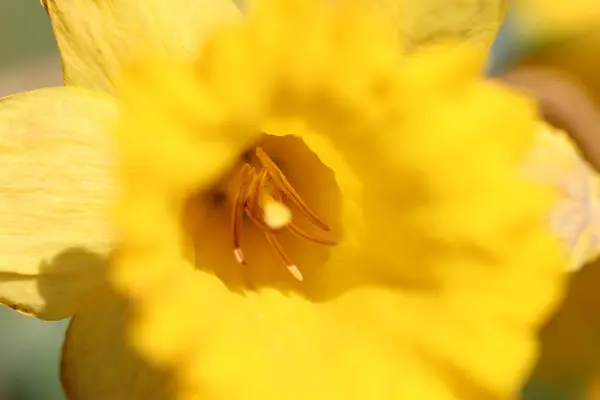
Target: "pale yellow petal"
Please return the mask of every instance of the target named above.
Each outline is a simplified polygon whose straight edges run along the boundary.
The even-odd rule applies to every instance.
[[[567,257],[565,261],[567,270],[577,270],[587,263],[596,259],[600,253],[600,180],[597,173],[583,158],[575,145],[564,132],[554,128],[544,123],[540,123],[530,157],[525,166],[526,172],[540,182],[549,183],[558,189],[559,199],[552,213],[550,223],[552,229],[561,240]]]
[[[48,319],[59,319],[72,315],[79,301],[91,290],[102,282],[104,259],[109,250],[112,237],[107,224],[114,188],[110,170],[112,165],[105,129],[115,118],[119,106],[113,98],[81,89],[67,88],[50,88],[0,99],[0,265],[0,303]]]
[[[166,374],[154,368],[134,352],[128,344],[125,324],[131,316],[126,302],[107,292],[100,295],[79,312],[72,320],[67,333],[62,355],[61,378],[66,393],[69,399],[96,400],[124,400],[139,399],[168,400],[176,398],[172,391],[172,379]]]
[[[503,17],[506,0],[423,0],[419,1],[411,0],[375,0],[378,6],[399,28],[399,38],[405,49],[410,50],[425,44],[454,39],[467,40],[489,46],[493,40]]]
[[[65,84],[109,91],[113,91],[113,80],[124,63],[128,62],[135,52],[158,51],[178,55],[191,53],[195,51],[206,34],[216,25],[239,16],[239,11],[232,0],[114,0],[110,1],[92,0],[41,0],[49,14],[62,56]]]

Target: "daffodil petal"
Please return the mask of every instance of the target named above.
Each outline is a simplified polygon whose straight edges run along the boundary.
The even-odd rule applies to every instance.
[[[424,0],[420,1],[408,0],[377,0],[376,3],[393,21],[399,29],[399,39],[406,49],[411,49],[434,42],[457,39],[480,43],[485,46],[490,46],[500,25],[504,12],[506,0]]]
[[[108,225],[108,220],[114,189],[110,170],[112,165],[104,128],[110,125],[116,116],[118,108],[116,101],[111,97],[74,88],[49,88],[0,99],[0,213],[2,220],[0,227],[0,302],[12,308],[47,319],[60,319],[72,315],[80,301],[103,280],[105,257],[110,248],[112,237]]]
[[[176,55],[191,54],[195,51],[207,33],[216,25],[239,16],[240,13],[232,0],[175,0],[171,1],[157,0],[136,1],[126,0],[100,1],[92,0],[41,0],[52,21],[54,32],[62,55],[65,84],[79,86],[112,92],[113,88],[113,79],[120,69],[137,52],[165,52]]]
[[[550,221],[551,228],[561,240],[567,257],[565,262],[567,271],[577,270],[587,263],[596,259],[600,253],[600,202],[599,198],[600,190],[600,180],[597,173],[584,160],[578,151],[576,146],[565,133],[544,123],[540,123],[540,128],[537,133],[536,138],[530,157],[524,167],[527,174],[539,181],[555,186],[559,193],[559,199],[553,210]]]
[[[106,291],[97,297],[85,307],[72,319],[68,329],[62,355],[61,378],[65,392],[70,399],[105,400],[153,399],[158,400],[168,400],[176,397],[170,391],[171,387],[169,377],[152,366],[134,352],[128,342],[126,327],[126,322],[131,316],[127,302]]]

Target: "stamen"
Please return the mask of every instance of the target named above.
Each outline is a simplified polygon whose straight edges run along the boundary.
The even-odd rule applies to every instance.
[[[315,243],[325,245],[333,245],[338,244],[334,241],[325,239],[321,239],[313,236],[298,226],[296,222],[292,218],[287,225],[291,233],[296,236]],[[283,199],[281,193],[275,193],[273,197],[275,201],[282,203]]]
[[[292,234],[296,236],[304,239],[318,244],[332,246],[337,244],[336,242],[331,240],[318,238],[311,235],[305,231],[301,228],[292,220],[287,226]]]
[[[270,232],[265,233],[267,239],[275,250],[277,254],[281,259],[284,263],[289,271],[297,280],[302,281],[303,277],[297,266],[292,263],[289,259],[284,251],[282,246],[278,239],[274,234]]]
[[[257,157],[265,169],[268,171],[280,190],[296,204],[317,226],[326,231],[330,230],[329,226],[324,222],[315,214],[314,214],[300,196],[293,188],[277,165],[276,165],[260,147],[256,147],[256,153]]]
[[[243,219],[243,213],[246,201],[246,195],[249,177],[253,170],[253,168],[248,164],[244,164],[241,171],[239,188],[235,198],[232,219],[232,227],[234,250],[234,254],[238,263],[244,265],[245,261],[243,253],[240,246],[241,227]]]
[[[261,194],[262,188],[264,187],[264,183],[268,177],[266,169],[261,169],[259,173],[254,176],[253,182],[248,192],[247,206],[250,212],[256,216],[260,216],[261,212],[259,201]]]
[[[336,245],[334,241],[314,237],[298,226],[292,217],[291,209],[285,204],[287,200],[291,201],[321,229],[328,231],[329,227],[311,211],[287,180],[283,173],[261,148],[256,148],[255,152],[262,166],[261,168],[256,168],[247,163],[243,165],[240,174],[239,187],[235,198],[232,216],[234,255],[239,264],[246,264],[240,245],[241,228],[244,214],[265,233],[266,238],[291,274],[299,281],[303,281],[303,276],[297,266],[291,262],[284,250],[277,236],[276,232],[286,227],[296,236],[318,244],[327,245]]]
[[[271,231],[271,229],[262,219],[258,218],[250,212],[250,211],[247,207],[246,211],[246,214],[251,221],[260,228],[266,231]]]

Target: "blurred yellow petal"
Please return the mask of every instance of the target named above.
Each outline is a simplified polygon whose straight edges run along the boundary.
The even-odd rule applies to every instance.
[[[400,31],[399,38],[404,47],[409,50],[416,48],[416,47],[441,41],[457,39],[478,43],[487,48],[492,43],[503,17],[506,0],[376,0],[376,4],[393,20]]]
[[[171,389],[169,376],[155,368],[133,352],[127,338],[126,323],[132,316],[127,303],[110,292],[100,294],[79,311],[70,323],[63,348],[61,368],[61,378],[64,389],[69,399],[102,400],[124,400],[137,399],[170,400],[176,398]]]
[[[72,315],[81,299],[103,280],[105,258],[113,238],[108,223],[114,188],[111,170],[113,166],[105,130],[114,121],[118,108],[116,101],[108,96],[73,88],[50,88],[3,98],[0,103],[0,213],[2,220],[0,227],[0,302],[13,308],[48,319],[60,319]]]
[[[112,92],[113,80],[123,65],[129,61],[135,52],[157,51],[175,55],[190,54],[196,51],[201,42],[214,26],[239,16],[239,11],[232,0],[147,0],[141,1],[125,0],[100,1],[96,0],[41,0],[51,19],[55,35],[62,55],[65,84]]]

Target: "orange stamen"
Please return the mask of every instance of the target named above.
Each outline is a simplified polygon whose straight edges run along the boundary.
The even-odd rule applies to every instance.
[[[338,244],[336,242],[331,240],[318,238],[310,234],[298,226],[296,222],[292,219],[287,226],[291,233],[296,236],[315,243],[323,245],[328,245],[330,246]],[[273,196],[276,201],[282,201],[282,193],[277,193]]]
[[[297,266],[292,263],[287,256],[281,244],[278,239],[274,234],[270,232],[265,233],[267,239],[290,272],[297,280],[302,281],[303,277]]]
[[[234,205],[232,217],[232,227],[234,250],[234,254],[238,262],[243,265],[245,264],[244,256],[240,246],[241,229],[243,213],[245,206],[248,181],[250,175],[253,169],[249,164],[245,164],[242,168],[240,175],[240,184],[234,201]]]
[[[234,253],[237,261],[241,264],[245,264],[246,262],[240,246],[241,230],[244,214],[265,233],[266,238],[289,271],[296,279],[303,281],[303,276],[297,266],[292,263],[276,235],[277,230],[270,228],[264,220],[264,211],[261,206],[261,196],[269,196],[277,202],[284,204],[286,199],[296,204],[301,211],[320,228],[327,231],[330,229],[322,220],[313,213],[287,180],[283,173],[261,148],[256,148],[255,154],[263,167],[258,169],[247,163],[242,166],[239,185],[234,202],[232,217]],[[312,242],[324,245],[336,245],[334,241],[315,237],[305,231],[292,219],[286,226],[293,235]]]
[[[332,246],[337,244],[335,241],[327,239],[318,238],[309,234],[301,228],[292,220],[288,226],[290,232],[296,236],[304,239],[318,244]]]

